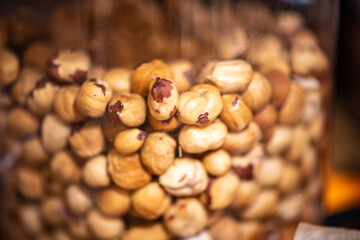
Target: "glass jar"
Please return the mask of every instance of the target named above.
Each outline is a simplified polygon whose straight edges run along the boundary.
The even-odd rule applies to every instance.
[[[106,239],[141,240],[190,239],[194,240],[243,239],[292,239],[291,227],[300,221],[321,222],[321,203],[320,158],[329,161],[329,133],[323,129],[329,125],[330,99],[337,17],[337,1],[294,0],[272,1],[204,1],[92,0],[88,1],[38,1],[32,2],[14,1],[5,5],[0,22],[0,104],[2,195],[1,206],[3,234],[6,239]]]

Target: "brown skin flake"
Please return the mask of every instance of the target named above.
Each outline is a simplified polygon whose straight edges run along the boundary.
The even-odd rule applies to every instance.
[[[234,170],[237,175],[242,179],[249,180],[253,179],[253,166],[254,165],[250,164],[249,165],[245,167],[237,166],[233,167]]]
[[[93,78],[88,81],[90,82],[97,82],[97,79],[95,78]]]
[[[87,71],[77,70],[75,70],[77,71],[73,74],[69,76],[73,79],[73,81],[76,83],[80,85],[86,80],[87,75]]]
[[[139,131],[141,132],[137,135],[137,139],[141,141],[145,139],[147,137],[147,133],[144,131]]]
[[[158,103],[159,103],[163,102],[163,98],[169,98],[171,95],[171,91],[173,88],[172,83],[170,80],[159,78],[157,78],[151,90],[151,94],[154,100]]]
[[[105,96],[106,90],[105,86],[101,85],[102,84],[95,83],[94,85],[100,88],[101,88],[102,91],[104,96]]]
[[[186,178],[187,174],[185,174],[178,180],[179,184],[181,182]]]
[[[173,117],[177,110],[177,108],[175,105],[173,109],[170,113],[169,116],[169,118]]]
[[[238,104],[239,99],[237,96],[233,102],[232,103],[233,108],[234,107]]]
[[[215,179],[214,178],[210,178],[209,181],[208,186],[206,190],[207,201],[207,205],[211,205],[212,199],[211,192],[211,188],[215,181]]]
[[[30,92],[28,96],[32,97],[35,90],[41,89],[45,87],[47,83],[52,83],[51,79],[46,76],[42,77],[40,80],[39,79],[36,83],[34,87],[31,92]]]
[[[170,215],[167,219],[170,221],[174,219],[175,219],[175,215]]]
[[[194,77],[194,73],[193,69],[189,69],[185,71],[184,70],[183,74],[187,80],[191,83],[194,83],[195,82]]]
[[[204,113],[199,115],[197,122],[197,123],[201,124],[205,124],[209,122],[208,115],[209,117],[209,113],[207,112]]]
[[[122,112],[122,111],[124,107],[120,100],[118,101],[114,104],[109,106],[108,109],[108,114],[107,114],[110,119],[114,120],[118,120],[117,112],[118,113]]]

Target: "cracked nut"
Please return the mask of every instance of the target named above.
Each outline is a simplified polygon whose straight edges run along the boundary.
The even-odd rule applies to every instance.
[[[19,136],[29,135],[38,131],[39,127],[39,122],[38,118],[31,114],[30,112],[23,108],[17,107],[15,107],[9,111],[7,119],[8,126],[10,131],[16,135]]]
[[[251,180],[246,180],[248,181],[241,181],[237,188],[234,200],[230,206],[234,209],[239,209],[244,207],[247,206],[253,202],[254,198],[258,193],[260,191],[260,187],[259,186],[255,181]]]
[[[123,236],[122,240],[137,240],[141,239],[154,240],[169,240],[170,238],[169,234],[161,223],[155,223],[157,222],[153,223],[150,223],[130,226]]]
[[[272,105],[269,104],[264,107],[260,111],[255,114],[254,118],[254,122],[256,122],[260,128],[262,132],[263,138],[266,141],[271,137],[274,131],[274,127],[276,123],[277,119],[277,112]]]
[[[74,157],[70,152],[65,150],[62,150],[55,153],[50,162],[50,167],[52,175],[59,181],[64,184],[78,182],[80,178],[81,172],[76,162]]]
[[[85,184],[90,187],[93,188],[100,188],[105,187],[110,185],[111,181],[107,171],[107,160],[105,156],[101,155],[99,155],[88,160],[85,164],[83,168],[82,174],[82,178]]]
[[[180,93],[184,92],[189,90],[193,84],[195,79],[194,80],[195,76],[194,67],[192,63],[188,61],[183,59],[179,59],[168,63],[168,65],[174,76],[173,78],[177,91]]]
[[[5,48],[1,48],[3,49],[0,49],[0,83],[3,85],[7,85],[13,82],[17,79],[19,71],[19,60],[15,54],[11,51]]]
[[[113,91],[113,94],[116,95],[120,93],[130,93],[130,86],[131,88],[130,78],[131,74],[129,70],[123,68],[117,67],[118,68],[113,68],[107,71],[102,78],[103,78],[104,81],[108,83]]]
[[[49,156],[47,152],[45,150],[43,146],[39,137],[35,136],[34,136],[26,140],[26,141],[23,146],[23,150],[22,151],[21,156],[25,163],[26,163],[32,166],[39,166],[43,165],[49,160]]]
[[[265,151],[262,145],[260,144],[259,144],[249,151],[244,155],[233,156],[232,159],[232,167],[235,173],[243,180],[251,180],[253,179],[255,174],[258,170],[265,155]]]
[[[147,133],[139,129],[135,128],[134,129],[130,129],[122,131],[116,135],[114,142],[114,146],[116,150],[120,153],[124,155],[128,155],[136,152],[143,146],[144,142],[147,137]]]
[[[281,179],[278,184],[278,187],[281,192],[285,194],[287,194],[297,189],[301,182],[301,175],[300,170],[297,166],[290,164],[285,164],[283,169]]]
[[[88,226],[90,230],[94,235],[96,237],[102,239],[109,239],[113,238],[114,239],[119,237],[123,234],[125,226],[123,220],[118,218],[109,217],[105,216],[102,214],[97,210],[92,210],[87,216],[87,220]]]
[[[99,190],[95,195],[95,201],[97,206],[100,211],[109,216],[116,217],[122,216],[127,213],[130,207],[130,199],[129,192],[127,191],[114,186],[101,190]]]
[[[41,199],[44,195],[45,193],[44,184],[43,180],[39,171],[28,168],[22,167],[18,169],[17,168],[16,177],[17,175],[16,180],[17,187],[20,193],[24,196],[29,199]]]
[[[35,86],[38,81],[42,76],[42,72],[34,68],[29,67],[25,66],[20,71],[18,80],[16,81],[11,89],[11,93],[13,98],[21,105],[23,105],[26,103],[26,99],[27,97]]]
[[[228,216],[225,216],[220,219],[213,225],[211,226],[210,231],[213,240],[235,240],[242,239],[239,234],[240,233],[239,229],[238,224],[234,219]]]
[[[283,177],[284,171],[284,160],[278,157],[274,157],[270,158],[266,158],[262,161],[261,162],[259,168],[255,172],[255,176],[256,180],[261,186],[266,187],[273,187],[277,185],[281,180],[284,176]]]
[[[274,131],[272,135],[266,144],[266,150],[269,155],[277,155],[281,153],[288,148],[292,140],[293,131],[290,127],[277,125],[276,127],[275,125]]]
[[[302,112],[303,114],[303,109],[305,101],[305,93],[303,89],[296,83],[292,82],[290,88],[288,95],[279,112],[278,119],[279,123],[282,124],[294,124],[300,119]]]
[[[57,116],[52,114],[49,114],[44,117],[41,128],[41,140],[43,145],[45,149],[48,153],[53,153],[65,147],[68,141],[71,130],[69,126],[65,123],[58,117]]]
[[[86,213],[92,206],[92,202],[90,194],[89,194],[85,188],[80,186],[80,185],[73,184],[68,187],[65,191],[65,200],[68,207],[71,212],[76,215],[82,215]]]
[[[150,113],[147,117],[148,117],[148,122],[150,126],[154,131],[158,131],[171,132],[178,128],[181,124],[181,122],[176,118],[178,117],[174,116],[171,118],[163,121],[155,119]]]
[[[68,85],[60,88],[57,92],[54,99],[54,110],[57,115],[63,120],[70,123],[74,122],[78,122],[83,121],[84,117],[75,106],[75,101],[78,94],[80,90],[80,87],[76,85]]]
[[[215,176],[220,176],[224,174],[230,169],[231,165],[231,157],[225,150],[221,149],[209,153],[204,156],[202,160],[203,162],[204,167],[209,174]]]
[[[276,214],[277,206],[279,199],[279,197],[277,191],[268,189],[269,190],[264,190],[260,191],[256,197],[254,198],[253,202],[242,211],[240,213],[240,217],[247,219],[263,219],[271,217],[275,215]]]

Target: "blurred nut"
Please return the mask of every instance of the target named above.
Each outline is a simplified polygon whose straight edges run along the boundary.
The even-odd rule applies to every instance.
[[[166,191],[175,196],[191,196],[196,195],[202,192],[206,189],[208,182],[208,177],[206,172],[201,162],[195,159],[187,158],[177,158],[167,170],[166,172],[159,176],[159,183],[164,187]]]
[[[290,161],[298,161],[306,148],[310,141],[310,138],[307,130],[305,126],[301,124],[299,124],[293,128],[293,131],[291,141],[289,146],[285,154],[285,158]]]
[[[260,166],[265,154],[265,151],[262,145],[259,144],[256,146],[244,155],[233,156],[232,159],[232,167],[234,171],[240,178],[240,179],[247,180],[251,180],[253,179],[256,172],[258,172]]]
[[[135,93],[139,94],[143,97],[146,97],[149,91],[149,87],[150,83],[151,82],[157,78],[173,79],[173,74],[168,66],[161,60],[155,59],[150,62],[141,64],[140,66],[136,68],[131,77],[131,91]]]
[[[22,195],[29,199],[39,199],[43,197],[44,193],[44,184],[43,180],[39,171],[28,168],[26,168],[22,167],[22,168],[17,169],[17,179],[16,177],[17,181],[16,180],[18,190],[19,190]]]
[[[1,109],[5,109],[11,107],[14,101],[13,100],[11,96],[9,96],[11,95],[5,92],[1,92],[3,93],[0,93],[0,107]]]
[[[318,204],[318,202],[321,196],[320,195],[322,190],[323,182],[319,175],[315,175],[315,176],[309,178],[307,184],[305,185],[304,192],[305,195],[307,200],[312,201],[316,201],[317,203],[315,204]]]
[[[193,198],[188,198],[184,199],[180,199],[176,201],[176,203],[171,206],[166,213],[163,219],[165,225],[170,232],[177,236],[182,237],[186,237],[194,235],[198,233],[203,229],[204,229],[207,223],[208,216],[206,211],[203,205],[197,199]]]
[[[277,112],[272,105],[268,104],[261,110],[255,114],[254,118],[254,122],[256,122],[260,128],[262,132],[263,137],[265,141],[269,139],[273,133],[275,124],[276,124],[277,118]]]
[[[96,66],[92,66],[88,73],[88,79],[96,78],[97,79],[103,79],[104,76],[107,70],[103,66],[99,65],[94,65]],[[110,87],[112,88],[111,84]],[[114,91],[113,88],[112,90]]]
[[[120,93],[130,93],[130,86],[131,88],[130,78],[131,74],[129,70],[123,68],[117,67],[118,68],[113,68],[109,70],[104,74],[103,79],[104,81],[108,83],[113,91],[113,94],[116,95]]]
[[[190,237],[182,238],[180,239],[183,240],[213,240],[213,237],[211,235],[209,231],[205,230],[201,232],[196,235]]]
[[[134,153],[139,150],[142,146],[144,142],[147,137],[147,133],[139,129],[136,128],[132,129],[125,130],[117,134],[115,138],[114,145],[115,149],[120,153],[124,155],[128,155]]]
[[[171,132],[173,131],[181,125],[181,122],[176,118],[178,117],[174,116],[172,118],[165,120],[161,121],[156,119],[150,114],[148,116],[148,122],[151,128],[155,131],[160,131]]]
[[[12,96],[20,105],[24,105],[27,97],[32,90],[35,86],[38,81],[42,76],[42,72],[34,68],[29,67],[25,66],[20,71],[18,80],[15,82],[11,90]]]
[[[219,120],[216,120],[215,122],[203,127],[186,125],[180,131],[178,141],[183,150],[189,153],[200,153],[205,152],[209,150],[214,150],[220,148],[224,143],[225,139],[228,135],[227,134],[227,130],[226,125]]]
[[[231,131],[240,131],[246,127],[252,120],[253,116],[251,111],[248,107],[243,100],[240,95],[236,94],[223,94],[222,97],[223,108],[220,115],[221,120],[226,124]]]
[[[236,28],[231,28],[217,35],[217,40],[216,49],[220,58],[225,59],[235,59],[244,56],[248,47],[248,39],[246,33],[242,27],[234,27]]]
[[[82,178],[86,185],[92,188],[99,188],[109,186],[111,181],[109,175],[108,177],[107,168],[107,161],[105,156],[101,155],[99,155],[88,160],[85,164],[83,168],[82,174]]]
[[[175,150],[177,145],[175,140],[167,134],[162,132],[156,132],[148,135],[141,150],[140,157],[141,155],[141,161],[147,169],[151,174],[160,175],[166,171],[173,162],[175,157]]]
[[[293,46],[306,46],[310,47],[313,46],[315,47],[319,45],[318,40],[315,34],[309,30],[305,28],[300,30],[291,36],[289,40]]]
[[[305,197],[303,193],[302,192],[298,192],[291,195],[287,196],[279,202],[279,204],[277,208],[277,214],[282,220],[287,221],[293,221],[298,220],[302,212],[305,205],[307,205]]]
[[[258,222],[256,221],[243,221],[238,224],[239,232],[240,230],[240,235],[242,240],[252,240],[263,239],[264,237],[264,233],[263,235],[264,230],[262,225]]]
[[[239,230],[238,223],[232,218],[228,216],[225,216],[218,220],[215,224],[211,226],[210,231],[213,240],[236,240],[241,239],[239,235]]]
[[[11,51],[5,48],[1,49],[0,50],[0,84],[3,85],[7,85],[15,81],[18,76],[19,70],[19,60],[15,54]]]
[[[50,56],[47,62],[47,71],[50,76],[56,80],[63,83],[73,83],[82,84],[86,80],[88,71],[89,71],[91,63],[89,56],[85,52],[81,51],[62,50]]]
[[[276,190],[269,190],[265,189],[265,190],[260,191],[256,197],[254,198],[253,202],[240,213],[240,217],[247,219],[262,219],[272,217],[276,212],[278,201],[278,194]]]
[[[115,238],[120,237],[123,233],[125,228],[124,223],[121,219],[117,218],[107,217],[103,215],[97,210],[93,210],[88,214],[87,218],[88,226],[90,230],[94,235],[97,238],[104,239]]]
[[[75,103],[76,97],[80,90],[80,87],[76,85],[68,85],[60,88],[57,92],[54,99],[54,110],[57,115],[63,120],[67,122],[77,122],[81,121],[85,118],[84,117],[78,110],[75,106]]]
[[[317,46],[313,45],[307,45],[303,44],[301,45],[297,45],[293,46],[290,53],[291,61],[291,66],[294,73],[307,76],[310,75],[320,75],[324,73],[329,67],[329,61],[326,56],[324,52]]]
[[[273,155],[277,155],[281,153],[288,148],[292,140],[293,130],[289,127],[276,125],[274,131],[272,135],[266,144],[266,150],[268,154]]]
[[[312,141],[318,144],[321,139],[321,138],[323,135],[325,121],[323,113],[320,113],[311,121],[308,127],[308,131]]]
[[[305,93],[303,89],[297,84],[293,82],[292,81],[288,95],[280,110],[279,115],[279,123],[282,124],[295,124],[300,118],[303,111],[303,109],[305,101]]]
[[[224,174],[230,169],[231,165],[231,157],[225,150],[221,149],[209,153],[204,156],[202,160],[203,162],[204,167],[209,174],[215,176],[220,176]]]
[[[168,63],[168,65],[174,76],[173,80],[175,84],[177,91],[180,93],[184,92],[189,90],[193,84],[195,76],[194,67],[191,62],[188,61],[184,59],[180,59]]]
[[[278,14],[276,22],[276,27],[277,31],[287,36],[290,36],[295,33],[299,30],[304,27],[304,20],[300,14],[294,11],[283,11]]]
[[[278,186],[281,192],[287,194],[297,189],[299,186],[301,182],[301,175],[300,170],[298,167],[291,164],[285,164],[283,169],[281,178],[278,184]]]
[[[92,202],[90,197],[91,197],[87,190],[79,185],[73,184],[68,187],[65,192],[65,200],[69,209],[73,214],[78,215],[82,215],[86,213],[92,206]]]
[[[146,107],[144,99],[140,95],[131,93],[121,93],[114,97],[110,102],[108,107],[107,114],[108,118],[113,121],[119,121],[126,125],[130,127],[136,127],[141,125],[145,122],[146,116]]]
[[[14,107],[16,108],[11,109],[8,115],[8,119],[7,119],[9,130],[16,135],[21,136],[22,136],[34,133],[38,131],[39,127],[39,120],[33,115],[28,111],[24,109],[19,107]]]
[[[248,181],[241,181],[238,185],[234,199],[234,200],[230,206],[234,209],[238,209],[246,206],[253,202],[254,198],[258,193],[260,191],[260,187],[259,186],[256,182],[251,180],[246,180]]]
[[[39,138],[40,137],[34,136],[29,139],[24,143],[21,155],[23,160],[28,164],[34,166],[39,166],[44,164],[49,160],[49,156],[45,150]]]
[[[163,225],[163,224],[154,222],[156,223],[152,223],[136,226],[130,226],[130,227],[125,233],[122,239],[123,240],[137,240],[141,239],[152,240],[169,240],[170,238],[169,234],[165,229]]]
[[[81,85],[80,90],[75,100],[75,104],[80,113],[84,115],[89,117],[96,118],[101,117],[105,113],[106,107],[108,103],[112,97],[112,90],[108,83],[99,79],[91,79],[86,81]]]
[[[220,61],[213,59],[207,59],[202,62],[199,68],[199,72],[197,73],[196,80],[195,82],[201,84],[199,83],[204,83],[208,81],[208,77],[212,72],[214,68],[214,66]]]
[[[45,223],[50,225],[53,226],[58,226],[64,223],[65,219],[69,216],[67,214],[65,205],[61,197],[49,196],[42,201],[41,206],[41,212],[42,218]]]
[[[107,158],[108,164],[108,171],[112,179],[116,185],[125,189],[135,189],[139,188],[143,186],[151,180],[151,176],[144,168],[141,163],[140,159],[139,154],[136,153],[131,155],[124,156],[119,153],[114,149],[111,149],[108,154]]]
[[[80,170],[75,161],[74,157],[70,152],[65,150],[61,150],[61,151],[56,152],[53,156],[50,163],[50,168],[53,176],[58,180],[64,184],[72,183],[77,182],[80,178],[81,171]]]
[[[78,219],[73,220],[75,221],[71,221],[71,224],[68,224],[67,228],[70,236],[76,239],[83,239],[83,240],[87,239],[91,239],[91,235],[87,225],[86,219],[82,218]]]
[[[219,90],[215,87],[211,85],[207,84],[200,84],[191,88],[190,91],[181,94],[179,100],[179,107],[178,112],[179,116],[179,120],[187,124],[193,125],[197,125],[201,126],[203,125],[207,125],[214,121],[221,112],[223,106],[221,96]]]
[[[124,215],[129,210],[130,206],[130,197],[128,191],[123,190],[114,186],[110,187],[103,190],[99,190],[95,195],[95,201],[98,208],[101,211],[105,214],[114,217],[116,217]]]
[[[137,214],[146,219],[153,220],[158,218],[162,216],[171,205],[171,198],[162,188],[157,182],[151,182],[132,193],[131,198],[131,204]]]
[[[47,59],[49,58],[53,50],[53,47],[49,44],[45,42],[39,41],[38,41],[29,45],[25,50],[23,56],[23,61],[25,65],[31,66],[39,69],[43,71],[46,70]]]
[[[19,215],[20,221],[21,223],[24,227],[30,234],[35,235],[41,232],[42,230],[42,221],[41,219],[39,207],[36,205],[24,205],[20,207],[19,211]]]
[[[65,147],[67,143],[70,133],[70,127],[66,124],[59,118],[55,115],[51,114],[45,116],[42,123],[41,132],[41,140],[43,145],[45,149],[48,153],[53,153]]]
[[[259,184],[264,187],[271,187],[275,186],[283,179],[284,169],[284,160],[280,158],[276,157],[272,157],[274,158],[268,158],[263,160],[260,165],[258,169],[255,173],[256,179]]]
[[[300,159],[300,168],[301,172],[304,177],[308,177],[314,175],[316,168],[317,170],[318,159],[318,155],[315,149],[315,148],[310,145],[308,145],[304,150]]]

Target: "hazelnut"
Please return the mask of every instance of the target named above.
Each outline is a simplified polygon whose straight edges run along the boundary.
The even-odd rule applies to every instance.
[[[213,240],[236,240],[241,239],[239,235],[239,230],[238,223],[232,218],[228,216],[225,216],[220,219],[215,224],[211,226],[210,231]]]
[[[268,158],[261,161],[260,165],[257,171],[255,171],[255,176],[257,181],[261,186],[266,187],[271,187],[275,186],[282,180],[284,172],[284,160],[278,157],[271,157],[273,158]]]
[[[221,112],[223,106],[221,96],[219,90],[215,87],[211,85],[207,84],[200,84],[191,88],[190,91],[181,94],[179,100],[179,107],[178,112],[179,116],[179,120],[187,124],[200,126],[207,125],[214,121]]]
[[[220,148],[224,143],[225,139],[227,136],[227,129],[225,124],[219,120],[216,120],[215,122],[203,127],[186,125],[181,129],[178,140],[179,144],[182,148],[184,150],[189,153],[200,153],[205,152],[209,150],[214,150]]]
[[[50,164],[50,168],[53,175],[56,179],[65,184],[69,183],[73,183],[79,181],[81,172],[75,161],[74,156],[68,151],[63,150],[55,153],[52,158]]]
[[[303,44],[299,45],[296,45],[292,47],[290,54],[291,61],[291,65],[293,72],[297,74],[306,76],[311,75],[320,75],[324,73],[329,67],[329,61],[325,54],[318,46],[314,45],[308,45]]]
[[[151,176],[144,168],[141,163],[140,159],[139,154],[135,154],[124,156],[119,153],[114,149],[111,149],[108,154],[107,158],[108,164],[108,171],[112,179],[116,185],[125,189],[135,189],[139,188],[143,186],[151,180]]]
[[[162,188],[157,182],[151,182],[132,193],[131,200],[132,206],[137,214],[146,219],[152,220],[156,219],[160,217],[164,214],[171,204],[171,198]]]
[[[83,120],[84,116],[79,112],[75,106],[75,101],[78,94],[80,90],[80,87],[76,85],[68,85],[60,88],[57,92],[54,99],[54,110],[57,115],[63,120],[67,122],[78,122]]]
[[[241,154],[245,153],[253,148],[260,140],[262,136],[261,131],[258,125],[253,121],[248,125],[248,127],[244,129],[240,132],[230,132],[226,135],[225,140],[223,145],[223,149],[227,151],[231,154]]]
[[[323,134],[325,122],[324,114],[322,112],[316,116],[309,124],[308,127],[308,131],[312,141],[316,143],[319,143]]]
[[[52,172],[50,168],[50,167],[43,169],[43,171],[41,172],[43,179],[45,187],[47,193],[55,195],[58,195],[63,194],[66,185],[64,185]]]
[[[304,27],[304,20],[300,14],[294,11],[283,11],[285,12],[280,12],[278,16],[277,15],[276,26],[277,31],[287,36],[290,36],[298,31]]]
[[[149,87],[150,83],[151,82],[157,78],[173,79],[173,74],[168,66],[161,60],[155,59],[157,60],[153,60],[150,62],[141,64],[140,66],[136,68],[131,77],[131,91],[135,93],[139,94],[144,97],[146,97],[149,91]]]
[[[42,230],[42,224],[39,207],[36,205],[24,205],[20,207],[19,211],[19,215],[20,221],[21,223],[28,232],[33,235],[40,233]]]
[[[265,153],[264,149],[262,145],[258,144],[244,155],[233,156],[232,159],[232,167],[236,174],[243,180],[251,180],[253,179],[255,174],[258,170],[264,157]]]
[[[16,108],[11,109],[8,115],[8,119],[7,119],[9,130],[16,135],[21,136],[27,135],[30,134],[35,133],[38,131],[39,127],[39,120],[33,115],[28,111],[24,109],[19,107],[14,107]]]
[[[42,218],[45,223],[50,225],[53,226],[58,226],[64,223],[65,219],[70,216],[67,215],[67,214],[65,205],[61,197],[49,196],[42,201],[41,206],[41,212]]]
[[[17,187],[20,193],[24,196],[29,199],[40,199],[44,194],[44,184],[43,180],[39,171],[28,168],[23,167],[18,169],[17,170],[16,177],[17,175],[16,181]]]
[[[87,239],[91,239],[91,235],[87,225],[86,219],[82,218],[81,218],[71,221],[71,224],[68,224],[67,229],[70,236],[76,239],[86,240]]]
[[[95,156],[103,151],[105,142],[102,133],[101,127],[97,121],[88,121],[78,129],[80,127],[76,126],[72,129],[72,133],[69,138],[69,143],[73,152],[77,155],[82,158],[86,158]]]
[[[300,169],[303,176],[306,177],[314,175],[315,172],[317,168],[318,156],[317,152],[316,152],[315,148],[310,145],[308,145],[304,150],[301,156],[300,161]]]
[[[272,89],[270,84],[266,77],[257,72],[255,72],[251,81],[251,82],[246,90],[242,95],[243,99],[246,104],[253,112],[257,112],[258,111],[262,108],[270,101],[272,94]]]
[[[91,79],[86,81],[81,85],[80,90],[75,100],[75,105],[81,114],[94,118],[101,117],[105,113],[106,107],[108,103],[112,97],[112,90],[107,82],[103,81],[99,79]]]
[[[23,160],[28,164],[34,166],[39,166],[44,164],[49,160],[49,156],[45,150],[39,138],[40,137],[35,136],[30,138],[24,143],[23,148],[21,155]]]
[[[103,79],[104,76],[107,70],[102,66],[100,65],[95,65],[93,66],[92,66],[88,73],[88,79],[96,78],[99,79]],[[111,84],[110,87],[112,88]],[[112,90],[114,91],[113,88]]]
[[[129,70],[123,68],[117,67],[118,68],[113,68],[107,71],[106,72],[103,77],[103,80],[108,83],[113,91],[113,94],[116,95],[120,93],[130,93],[130,86],[131,88],[130,78],[131,74]]]
[[[285,164],[283,168],[282,175],[280,181],[278,182],[278,186],[281,192],[286,194],[297,189],[301,182],[301,175],[300,170],[298,167],[291,164]]]
[[[175,196],[191,196],[196,195],[202,192],[206,189],[208,182],[208,177],[206,172],[201,162],[195,159],[187,158],[177,158],[167,170],[166,172],[159,176],[159,183],[164,187],[166,191]]]
[[[169,240],[170,238],[169,234],[165,229],[163,225],[163,224],[154,222],[156,223],[151,223],[135,226],[130,226],[123,236],[122,240],[137,240],[141,239],[154,240]]]
[[[82,178],[85,184],[90,187],[93,188],[99,188],[108,186],[111,182],[107,172],[107,161],[105,156],[101,155],[99,155],[88,160],[85,164],[83,168],[82,174]]]
[[[193,198],[188,198],[184,199],[180,199],[176,201],[176,203],[171,206],[165,214],[163,220],[165,225],[170,232],[177,236],[182,237],[188,237],[194,235],[198,233],[206,227],[208,217],[207,213],[203,205],[197,199]]]
[[[150,113],[148,116],[148,122],[151,128],[156,131],[160,131],[171,132],[173,131],[181,125],[181,122],[176,118],[178,117],[174,116],[171,118],[163,121],[155,119]]]
[[[174,83],[171,79],[158,78],[150,83],[149,90],[149,94],[147,100],[148,105],[150,114],[157,120],[166,120],[174,116],[177,110],[178,106],[178,93]]]
[[[253,202],[254,198],[260,190],[259,186],[255,181],[251,180],[246,180],[248,181],[241,181],[238,185],[234,199],[234,200],[230,206],[234,209],[238,209],[247,206]]]
[[[27,97],[35,86],[38,81],[42,76],[42,72],[34,68],[24,66],[20,71],[18,80],[16,81],[11,90],[12,96],[20,105],[24,105]]]
[[[220,61],[213,59],[205,59],[201,64],[199,68],[199,72],[197,74],[195,83],[204,83],[208,81],[208,77],[212,72],[214,68],[214,66]]]
[[[177,91],[180,93],[187,91],[191,88],[192,84],[194,81],[195,76],[194,67],[191,62],[188,61],[183,59],[179,59],[168,63],[168,65],[174,76],[173,78]]]
[[[268,104],[261,110],[255,114],[254,118],[254,122],[256,122],[260,128],[261,129],[264,140],[268,140],[270,138],[274,131],[274,127],[276,123],[277,119],[277,112],[272,105]]]
[[[56,115],[50,114],[46,116],[45,116],[42,123],[41,132],[41,140],[43,145],[45,149],[48,153],[53,153],[65,147],[67,143],[70,133],[70,127],[66,124],[59,118]]]
[[[218,87],[221,93],[232,93],[244,91],[247,87],[251,80],[253,76],[253,71],[251,65],[247,62],[243,60],[230,60],[226,61],[222,61],[215,63],[211,72],[206,78],[211,82],[217,87]]]
[[[231,165],[231,157],[225,150],[221,149],[209,153],[204,156],[202,160],[203,162],[204,167],[208,173],[214,176],[220,176],[224,174],[230,169]]]
[[[263,239],[264,237],[264,231],[263,227],[259,222],[255,221],[243,221],[238,224],[239,232],[240,230],[240,235],[242,240],[252,240]]]
[[[156,132],[148,135],[141,150],[140,157],[141,155],[141,161],[147,169],[151,174],[159,175],[165,172],[173,162],[175,157],[175,149],[177,145],[175,140],[167,134],[162,132]]]
[[[88,214],[87,218],[88,226],[90,230],[94,235],[96,238],[105,239],[120,237],[123,234],[124,230],[124,223],[121,219],[117,218],[108,217],[103,215],[97,210],[93,210]]]
[[[261,191],[260,191],[254,199],[253,202],[242,211],[240,213],[240,217],[247,219],[262,219],[272,217],[276,212],[278,201],[278,194],[276,190],[269,190],[265,189]]]
[[[128,212],[128,211],[130,207],[130,197],[128,191],[123,190],[114,186],[110,187],[103,190],[99,190],[95,195],[95,201],[98,208],[101,211],[105,214],[111,216],[116,217],[121,216]]]
[[[213,240],[213,237],[211,235],[209,231],[204,230],[204,231],[201,232],[193,236],[184,238],[181,238],[181,240]]]
[[[29,45],[25,50],[23,56],[23,61],[25,65],[31,66],[37,68],[41,70],[46,70],[47,59],[48,59],[51,54],[53,50],[53,47],[49,44],[45,42],[39,41],[38,41]]]
[[[128,155],[136,152],[140,149],[144,142],[147,136],[147,133],[139,129],[135,128],[131,129],[125,130],[117,134],[115,138],[114,145],[115,149],[120,153],[124,155]]]
[[[136,127],[141,125],[145,122],[146,116],[146,107],[144,99],[138,94],[130,93],[121,93],[114,97],[110,102],[108,107],[107,114],[108,118],[113,121],[119,121],[128,126],[129,127]]]
[[[90,68],[90,64],[91,64],[89,56],[85,52],[81,51],[63,50],[57,52],[49,57],[47,64],[47,71],[50,76],[60,82],[67,83],[73,83],[82,84],[86,80],[87,74]]]
[[[293,128],[293,131],[291,141],[289,146],[285,154],[285,158],[290,161],[298,161],[309,143],[310,139],[308,132],[304,125],[300,124]]]
[[[288,196],[287,196],[279,202],[277,209],[277,214],[280,218],[281,219],[285,221],[294,221],[299,220],[300,215],[302,214],[303,208],[307,205],[305,197],[303,193],[302,192],[298,192]]]
[[[78,185],[74,184],[73,184],[68,187],[67,188],[65,192],[65,200],[69,209],[73,214],[77,215],[81,215],[86,213],[92,206],[92,202],[89,194],[86,190],[86,189]]]
[[[318,203],[322,189],[323,184],[322,179],[318,176],[320,175],[316,175],[309,178],[306,185],[305,184],[304,190],[303,190],[306,197],[309,201],[315,201]],[[307,177],[309,177],[308,175]]]
[[[7,85],[15,81],[18,76],[19,68],[19,60],[15,54],[11,51],[5,48],[1,49],[0,50],[0,83],[3,85]]]
[[[217,40],[216,48],[218,55],[221,59],[233,59],[238,58],[244,56],[248,47],[248,40],[247,35],[245,31],[242,27],[231,27],[230,29],[224,30],[224,32],[217,35]]]
[[[309,30],[305,28],[300,30],[291,36],[290,39],[289,39],[292,46],[309,46],[307,47],[313,46],[315,47],[319,45],[318,40],[315,34]]]
[[[224,122],[231,131],[240,131],[246,127],[252,120],[253,116],[251,111],[248,107],[243,100],[240,95],[236,94],[224,94],[222,96],[223,108],[220,115],[221,120]]]
[[[272,135],[266,144],[266,150],[268,154],[273,155],[277,155],[281,153],[288,148],[291,142],[293,133],[292,129],[290,127],[282,126],[277,125],[276,127],[275,125],[274,131]]]

